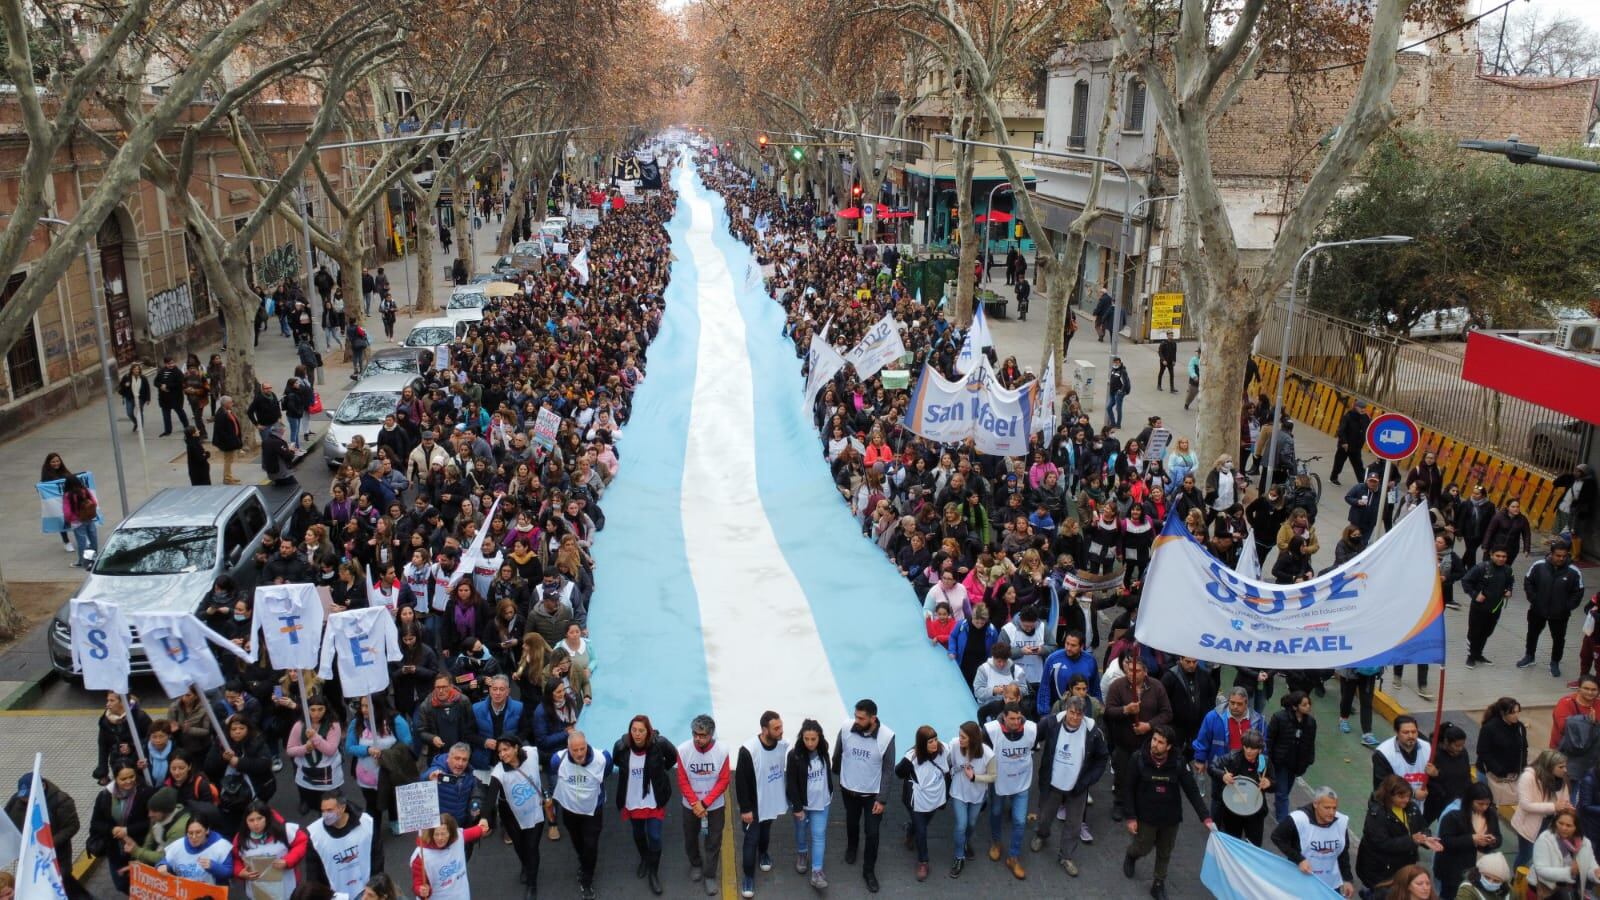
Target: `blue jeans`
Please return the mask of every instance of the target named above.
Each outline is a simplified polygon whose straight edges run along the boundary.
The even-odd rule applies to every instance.
[[[1119,392],[1111,392],[1108,396],[1106,408],[1106,422],[1117,427],[1122,427],[1123,411],[1123,404],[1126,394]]]
[[[1275,820],[1280,821],[1286,819],[1290,811],[1289,800],[1294,781],[1294,777],[1290,774],[1290,770],[1282,766],[1273,765],[1272,770],[1272,775],[1274,795],[1274,814]]]
[[[87,522],[74,524],[72,528],[77,550],[77,565],[82,566],[86,565],[85,552],[90,550],[98,552],[98,537],[95,522]]]
[[[909,827],[914,841],[918,862],[926,864],[929,860],[928,837],[932,821],[937,811],[925,812],[911,811]]]
[[[648,853],[659,853],[662,846],[663,820],[654,818],[629,819],[633,839],[642,859],[646,859]]]
[[[1514,878],[1518,869],[1530,864],[1534,847],[1534,843],[1518,835],[1518,849],[1510,872]]]
[[[970,841],[972,833],[978,821],[983,801],[967,802],[951,797],[950,802],[954,817],[954,837],[955,841],[954,860],[962,860],[965,856],[965,847]]]
[[[812,872],[821,872],[823,868],[826,840],[826,831],[828,820],[828,808],[814,810],[810,809],[804,811],[803,816],[794,818],[796,853],[801,856],[810,855]]]
[[[770,845],[771,831],[773,820],[756,820],[749,824],[743,825],[742,856],[742,872],[745,879],[754,879],[758,858],[767,856]]]
[[[1012,795],[1000,796],[991,787],[989,816],[991,828],[991,843],[1000,844],[1003,831],[1003,819],[1004,811],[1009,811],[1012,828],[1011,837],[1005,857],[1020,857],[1026,824],[1028,792],[1024,791]]]
[[[285,417],[287,418],[289,433],[289,444],[293,446],[297,446],[299,442],[299,436],[301,428],[302,419],[297,416],[290,415]]]

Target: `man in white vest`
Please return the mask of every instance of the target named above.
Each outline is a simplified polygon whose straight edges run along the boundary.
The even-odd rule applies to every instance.
[[[320,800],[320,818],[307,827],[307,836],[313,852],[308,855],[307,882],[327,885],[337,893],[358,896],[373,873],[383,871],[381,838],[376,833],[371,816],[363,812],[351,812],[343,794],[338,791],[327,791]]]
[[[870,699],[861,699],[855,706],[854,723],[840,732],[835,744],[832,767],[841,789],[846,815],[847,842],[845,860],[847,865],[855,865],[863,819],[865,823],[865,851],[863,863],[863,877],[870,893],[877,893],[880,887],[875,874],[881,824],[896,759],[894,732],[878,720],[876,703]]]
[[[1298,865],[1301,872],[1314,877],[1329,888],[1349,899],[1356,894],[1349,855],[1348,817],[1338,811],[1338,795],[1329,787],[1324,786],[1315,790],[1311,804],[1293,812],[1276,826],[1271,836],[1274,846],[1290,861]]]
[[[726,749],[715,740],[716,722],[708,715],[701,714],[691,722],[691,739],[678,746],[678,787],[687,814],[681,817],[686,852],[690,866],[690,881],[703,879],[707,896],[720,894],[720,850],[725,819],[726,793],[730,779],[729,755]],[[703,832],[704,855],[700,852]]]
[[[573,731],[569,735],[566,749],[553,754],[549,764],[554,805],[559,808],[579,862],[580,893],[583,900],[595,900],[594,882],[605,798],[604,783],[612,763],[610,752],[590,748],[582,731]]]
[[[1035,853],[1041,851],[1048,840],[1058,809],[1065,809],[1066,814],[1057,862],[1069,876],[1076,877],[1079,871],[1073,857],[1079,845],[1086,816],[1086,803],[1090,788],[1103,777],[1110,760],[1109,746],[1096,721],[1086,715],[1087,704],[1084,698],[1069,697],[1060,713],[1044,717],[1039,727],[1039,797],[1035,830],[1030,846]]]
[[[1378,746],[1372,753],[1374,788],[1390,774],[1398,775],[1411,785],[1419,807],[1426,799],[1429,779],[1439,773],[1433,764],[1430,743],[1420,738],[1420,729],[1415,719],[1408,715],[1400,715],[1394,721],[1395,735]]]
[[[1026,874],[1020,862],[1020,857],[1026,823],[1028,799],[1032,781],[1035,748],[1038,742],[1036,724],[1027,721],[1020,703],[1007,703],[998,719],[985,725],[986,735],[997,756],[997,774],[990,793],[991,844],[989,854],[991,860],[1000,861],[1002,854],[1001,842],[1006,818],[1011,820],[1011,833],[1004,856],[1005,865],[1017,879],[1024,879]]]
[[[735,777],[735,792],[744,828],[741,893],[744,898],[753,898],[755,869],[758,863],[762,872],[770,872],[774,866],[769,854],[770,836],[773,821],[786,812],[785,775],[789,745],[783,738],[783,723],[778,713],[770,710],[761,714],[759,735],[742,745],[738,753]]]

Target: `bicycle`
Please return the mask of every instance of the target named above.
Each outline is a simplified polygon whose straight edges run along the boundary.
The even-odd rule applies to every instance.
[[[1320,460],[1324,457],[1318,455],[1314,455],[1307,458],[1296,458],[1296,476],[1306,475],[1309,479],[1316,497],[1319,503],[1322,492],[1322,480],[1316,472],[1311,470],[1309,464]]]

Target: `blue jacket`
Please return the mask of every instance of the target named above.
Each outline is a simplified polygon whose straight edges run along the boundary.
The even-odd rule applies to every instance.
[[[1058,649],[1047,657],[1044,664],[1044,673],[1037,695],[1037,709],[1041,720],[1046,716],[1056,700],[1063,696],[1073,675],[1081,674],[1087,679],[1091,696],[1101,699],[1100,682],[1097,663],[1090,653],[1081,651],[1077,660],[1070,659],[1064,649]]]
[[[531,727],[533,742],[538,748],[543,759],[548,760],[552,754],[566,748],[568,735],[563,724],[547,714],[544,704],[540,703],[534,707],[531,717]]]
[[[949,652],[959,664],[964,654],[968,637],[971,631],[970,621],[958,625],[951,633],[949,643]],[[999,634],[998,628],[992,623],[986,626],[984,633],[984,643],[985,659],[989,657],[989,651]]]
[[[369,745],[360,739],[358,723],[353,720],[350,727],[345,731],[344,749],[347,756],[352,759],[357,759],[367,756],[366,751]],[[404,716],[396,715],[392,726],[394,734],[400,744],[411,746],[413,741],[410,727]]]
[[[472,705],[472,711],[478,727],[478,734],[482,740],[495,739],[508,732],[523,736],[524,730],[522,725],[524,706],[519,700],[507,699],[502,728],[497,730],[493,728],[490,710],[490,700],[486,698]],[[472,756],[472,765],[474,769],[489,769],[496,761],[489,750],[483,746],[474,746]]]
[[[1194,750],[1194,762],[1204,763],[1214,758],[1220,758],[1230,752],[1228,723],[1226,710],[1213,709],[1204,716],[1192,745]],[[1247,709],[1248,730],[1258,731],[1265,740],[1266,724],[1263,715],[1251,709]]]
[[[459,822],[475,822],[476,818],[470,818],[471,804],[479,782],[471,767],[463,776],[453,776],[448,767],[448,753],[442,753],[434,758],[432,764],[422,775],[422,779],[426,780],[436,771],[442,773],[442,777],[436,782],[438,790],[440,812],[452,814]]]

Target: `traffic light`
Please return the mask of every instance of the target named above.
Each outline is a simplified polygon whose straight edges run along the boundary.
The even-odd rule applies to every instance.
[[[859,200],[862,194],[862,189],[861,184],[857,183],[852,186],[852,196],[855,200]]]
[[[796,145],[791,147],[790,155],[793,160],[797,162],[803,162],[805,159],[805,152],[802,146]]]
[[[758,134],[758,145],[763,151],[767,148],[769,141],[769,137],[764,133]]]

